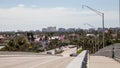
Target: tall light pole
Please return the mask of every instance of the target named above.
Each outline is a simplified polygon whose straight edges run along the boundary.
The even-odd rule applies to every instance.
[[[103,13],[92,8],[86,5],[82,5],[82,8],[86,7],[87,8],[91,10],[96,13],[102,17],[102,21],[103,33],[103,39],[102,37],[103,43],[103,48],[104,46],[105,35],[104,31],[105,27],[104,29],[104,13]]]
[[[118,6],[119,10],[119,29],[120,27],[120,0],[119,1],[118,5],[119,3],[119,8]]]

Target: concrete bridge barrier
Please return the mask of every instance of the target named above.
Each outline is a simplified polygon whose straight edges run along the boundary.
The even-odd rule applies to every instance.
[[[69,64],[68,65],[66,68],[87,68],[88,67],[89,55],[88,51],[87,50],[83,50],[85,51],[81,51],[83,52],[81,53]]]

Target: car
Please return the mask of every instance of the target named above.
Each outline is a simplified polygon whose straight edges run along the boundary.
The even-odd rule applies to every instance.
[[[75,46],[68,46],[68,48],[73,48],[77,46]]]
[[[73,53],[69,55],[72,57],[76,57],[77,55],[77,53]]]
[[[52,54],[52,52],[47,52],[47,54]]]

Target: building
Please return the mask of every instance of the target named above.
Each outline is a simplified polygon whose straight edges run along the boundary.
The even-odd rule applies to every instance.
[[[91,33],[95,32],[96,31],[95,28],[90,28],[89,31]]]
[[[96,36],[93,34],[88,34],[85,36],[94,37]]]
[[[83,29],[77,28],[76,31],[83,31]]]
[[[61,32],[65,32],[67,30],[64,28],[59,28],[58,31]]]
[[[74,32],[75,30],[75,28],[69,28],[68,27],[67,32]]]
[[[56,27],[47,27],[48,32],[56,32],[56,30],[57,32]]]
[[[46,27],[48,28],[44,28],[43,27],[42,32],[56,32],[56,30],[57,32],[56,27]]]
[[[42,32],[48,32],[48,29],[46,28],[42,28]]]

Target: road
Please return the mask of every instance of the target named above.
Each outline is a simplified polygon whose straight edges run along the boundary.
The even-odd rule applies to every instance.
[[[39,53],[24,52],[0,52],[0,68],[66,68],[66,66],[75,58],[73,57],[69,57],[69,54],[73,53],[74,51],[75,53],[76,48],[65,48],[67,49],[63,49],[65,50],[62,54],[58,55],[47,55]]]
[[[69,57],[57,56],[43,55],[28,55],[30,56],[24,55],[13,55],[15,56],[11,55],[7,56],[9,55],[1,55],[0,58],[0,68],[66,68],[66,66],[75,58],[73,57]]]
[[[63,53],[60,54],[63,55],[65,57],[69,57],[70,54],[75,53],[76,53],[76,47],[74,48],[65,48]]]
[[[63,49],[64,51],[60,54],[57,55],[61,55],[65,57],[69,57],[71,55],[69,54],[76,53],[76,47],[72,48],[70,48],[67,46],[68,47],[63,47]],[[50,50],[45,52],[40,53],[43,54],[47,54],[47,52],[52,52],[50,53],[54,54],[55,49]],[[70,44],[69,46],[71,46]],[[72,44],[72,46],[73,46],[73,45]]]

